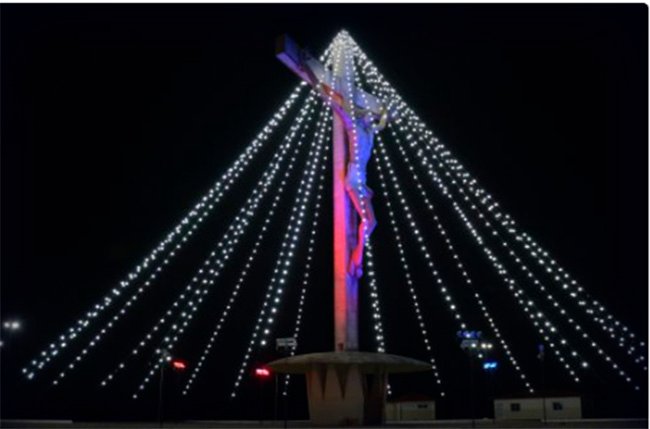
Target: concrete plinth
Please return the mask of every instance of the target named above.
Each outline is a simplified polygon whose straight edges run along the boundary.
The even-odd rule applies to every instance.
[[[332,352],[307,354],[281,359],[268,364],[275,372],[292,374],[305,373],[311,424],[319,426],[352,426],[366,424],[381,424],[384,418],[384,410],[386,391],[387,374],[426,371],[431,369],[430,364],[413,359],[389,354],[352,351]]]

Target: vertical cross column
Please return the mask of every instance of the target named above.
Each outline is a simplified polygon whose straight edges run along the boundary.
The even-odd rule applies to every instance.
[[[336,351],[353,350],[358,350],[358,281],[356,277],[349,275],[349,267],[351,250],[356,244],[357,216],[352,206],[345,188],[345,183],[349,153],[348,145],[353,144],[348,138],[351,133],[347,133],[346,126],[355,126],[355,124],[347,124],[342,116],[338,113],[337,109],[333,109],[333,195],[334,289],[334,335]],[[347,74],[351,69],[351,65],[346,65],[347,57],[340,46],[336,49],[333,65],[333,89],[340,94],[347,94],[345,85],[349,82]]]

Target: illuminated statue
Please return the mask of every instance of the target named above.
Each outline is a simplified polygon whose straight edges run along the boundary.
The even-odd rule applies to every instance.
[[[366,238],[370,236],[376,226],[376,220],[371,201],[374,192],[367,185],[367,180],[366,168],[372,154],[373,145],[374,129],[366,125],[365,120],[357,119],[356,138],[348,132],[349,142],[349,152],[345,184],[345,188],[353,205],[359,216],[360,220],[357,233],[357,242],[350,256],[349,271],[350,275],[360,278],[362,274],[362,268],[363,254]]]
[[[374,133],[384,127],[391,116],[382,100],[355,85],[353,56],[348,54],[352,48],[349,39],[343,32],[332,48],[331,64],[325,65],[300,48],[288,37],[279,38],[277,57],[288,67],[310,85],[333,110],[332,133],[333,177],[333,214],[335,351],[358,350],[358,284],[363,272],[362,266],[364,249],[367,239],[377,225],[371,201],[373,193],[367,184],[366,168],[372,154]]]

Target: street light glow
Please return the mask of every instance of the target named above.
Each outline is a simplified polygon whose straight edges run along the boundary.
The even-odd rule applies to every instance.
[[[486,370],[494,370],[498,367],[498,363],[495,361],[487,361],[483,363],[483,369]]]
[[[21,329],[21,323],[19,320],[13,319],[15,320],[6,320],[3,324],[3,328],[9,331],[15,332]]]
[[[270,370],[266,368],[256,368],[255,373],[256,376],[260,378],[265,378],[270,376]]]
[[[179,359],[176,359],[172,361],[172,365],[175,370],[179,370],[180,371],[185,370],[187,366],[185,362],[184,361]]]

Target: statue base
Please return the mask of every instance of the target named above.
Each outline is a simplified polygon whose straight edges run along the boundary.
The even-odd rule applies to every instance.
[[[280,359],[270,363],[269,367],[278,373],[305,374],[311,425],[318,426],[344,426],[377,425],[384,421],[384,414],[387,378],[388,373],[405,373],[431,370],[430,364],[413,359],[389,354],[352,351],[340,351],[308,354]]]

